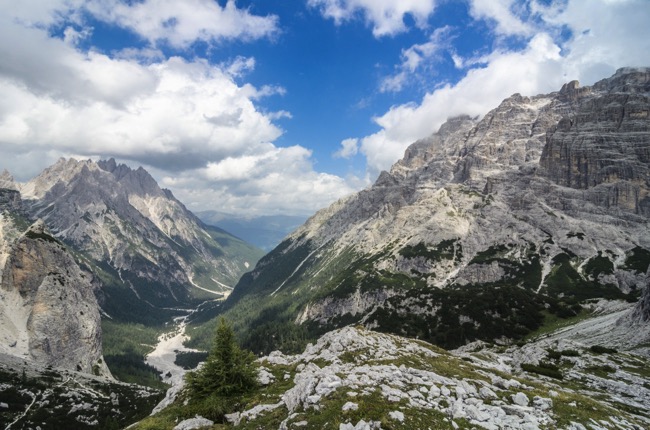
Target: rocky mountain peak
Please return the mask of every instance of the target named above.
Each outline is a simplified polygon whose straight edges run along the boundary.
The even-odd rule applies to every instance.
[[[109,297],[106,302],[115,316],[125,311],[116,301],[126,293],[117,289],[127,289],[126,294],[133,294],[133,301],[149,309],[153,306],[168,307],[191,303],[195,295],[218,295],[229,290],[239,277],[260,256],[260,252],[224,232],[205,226],[168,191],[162,190],[151,175],[142,167],[133,169],[112,159],[95,162],[90,160],[82,161],[61,159],[22,187],[28,194],[26,206],[32,218],[43,218],[55,237],[75,248],[96,263],[110,267],[114,289],[110,298],[110,288],[102,289]],[[233,251],[233,256],[227,248],[232,245]]]
[[[4,189],[17,190],[17,186],[12,175],[11,176],[10,172],[5,169],[0,174],[0,189]]]
[[[594,84],[594,90],[623,93],[646,93],[650,92],[650,67],[627,67],[618,69],[613,76],[602,80]]]
[[[43,234],[51,235],[45,223],[42,219],[39,219],[33,223],[27,230],[25,233],[27,236],[35,234],[38,235],[45,235]]]
[[[46,193],[50,191],[57,183],[68,183],[72,181],[74,177],[81,173],[84,168],[88,171],[98,169],[97,165],[90,159],[81,161],[73,158],[60,158],[57,162],[43,171],[39,176],[20,186],[20,190],[24,199],[39,199],[44,197]]]
[[[117,181],[127,188],[130,194],[136,194],[142,196],[148,195],[153,196],[163,195],[163,193],[154,178],[141,166],[134,170],[125,164],[117,164],[114,158],[107,160],[101,160],[97,162],[97,166],[101,169],[112,174],[116,181]]]

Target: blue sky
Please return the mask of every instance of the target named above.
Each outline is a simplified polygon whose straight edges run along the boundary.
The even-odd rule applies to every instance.
[[[566,81],[577,79],[585,86],[610,75],[621,66],[650,66],[650,0],[239,0],[24,0],[20,2],[0,0],[0,169],[6,168],[20,181],[28,180],[60,157],[97,158],[113,157],[134,167],[144,165],[164,187],[170,188],[191,210],[211,209],[243,215],[284,214],[306,215],[372,183],[380,171],[389,169],[409,144],[436,131],[448,117],[465,113],[480,117],[514,92],[530,95],[558,90]]]

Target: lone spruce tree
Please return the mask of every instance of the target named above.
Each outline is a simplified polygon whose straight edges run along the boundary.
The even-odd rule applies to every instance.
[[[249,351],[243,350],[238,346],[232,327],[221,317],[215,333],[212,349],[209,354],[206,361],[200,369],[187,375],[188,388],[192,397],[209,397],[234,398],[254,390],[257,386],[257,369],[254,362],[256,357]]]

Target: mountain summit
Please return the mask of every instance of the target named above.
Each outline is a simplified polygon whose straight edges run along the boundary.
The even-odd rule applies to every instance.
[[[372,187],[341,200],[316,214],[258,264],[254,271],[242,278],[226,304],[235,319],[255,301],[264,307],[249,324],[249,345],[267,351],[280,346],[290,349],[293,341],[352,323],[427,340],[451,348],[476,339],[519,338],[540,326],[546,316],[565,317],[577,314],[588,300],[602,298],[636,300],[649,281],[650,245],[650,68],[626,68],[588,88],[571,81],[558,92],[530,97],[514,94],[482,118],[453,117],[433,135],[411,145],[389,172],[383,172]]]
[[[141,167],[135,170],[112,159],[98,162],[62,159],[20,188],[31,216],[43,219],[58,239],[70,244],[87,258],[86,262],[104,283],[102,305],[107,314],[135,320],[150,314],[152,309],[188,305],[196,299],[214,298],[228,293],[244,271],[255,263],[262,252],[221,230],[204,224],[181,204],[169,190],[161,189],[148,172]]]

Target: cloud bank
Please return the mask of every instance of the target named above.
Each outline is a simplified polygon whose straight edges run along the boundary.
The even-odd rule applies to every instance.
[[[0,18],[0,146],[4,162],[21,181],[28,179],[61,156],[92,158],[111,157],[146,165],[192,209],[217,208],[225,212],[260,214],[283,212],[307,214],[354,190],[339,177],[314,171],[310,151],[302,147],[279,148],[272,143],[284,133],[275,120],[292,117],[288,111],[267,112],[259,109],[257,103],[263,98],[283,95],[285,89],[271,85],[259,87],[237,83],[255,68],[255,58],[237,57],[222,64],[212,64],[201,58],[166,57],[157,47],[163,43],[181,49],[196,42],[217,43],[225,39],[246,40],[273,36],[278,30],[276,17],[256,16],[229,1],[222,7],[214,0],[148,0],[136,2],[54,0],[19,2],[16,7],[3,1],[2,10],[13,12]],[[87,13],[97,20],[131,30],[146,41],[145,46],[111,54],[78,47],[93,30],[87,24]],[[63,26],[62,37],[52,37],[52,31]]]

